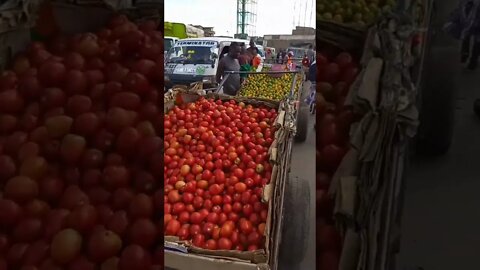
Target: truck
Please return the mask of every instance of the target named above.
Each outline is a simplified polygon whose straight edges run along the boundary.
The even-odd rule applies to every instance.
[[[179,39],[204,37],[204,32],[202,29],[195,27],[191,25],[187,25],[183,23],[171,22],[164,22],[164,53],[166,54],[174,45]]]

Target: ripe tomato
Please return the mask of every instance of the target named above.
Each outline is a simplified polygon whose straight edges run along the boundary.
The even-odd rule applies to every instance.
[[[220,232],[221,237],[227,237],[225,238],[231,237],[234,231],[234,229],[235,225],[234,225],[233,221],[226,221],[222,226]]]
[[[222,190],[223,191],[222,187],[218,184],[214,184],[210,186],[209,189],[208,189],[211,195],[217,195],[221,194]]]
[[[211,213],[209,213],[207,217],[207,222],[214,223],[212,224],[217,224],[219,220],[219,215],[217,213],[213,212]]]
[[[232,212],[232,205],[230,204],[224,204],[223,207],[223,213],[228,214]]]
[[[190,213],[188,211],[185,211],[181,212],[178,216],[178,221],[180,221],[180,223],[184,224],[189,222],[190,220]]]
[[[229,239],[227,238],[223,238],[223,237],[218,240],[218,248],[224,250],[230,250],[232,247],[232,241]]]
[[[245,216],[249,217],[253,212],[254,211],[252,206],[251,204],[247,204],[243,206],[242,211]]]
[[[199,212],[195,212],[190,215],[190,222],[193,224],[201,224],[201,222],[202,222],[204,218],[202,216]]]
[[[207,222],[203,225],[202,230],[203,234],[208,235],[206,236],[211,236],[215,227],[215,225],[213,223]]]
[[[204,249],[215,250],[217,249],[217,242],[215,240],[211,239],[207,240],[207,241],[204,246],[206,248]]]
[[[245,183],[240,182],[235,184],[235,188],[236,192],[241,193],[245,192],[247,189],[247,187]]]
[[[253,227],[251,222],[248,220],[244,218],[243,218],[239,220],[240,229],[243,233],[247,235],[251,233],[253,231]]]
[[[194,205],[195,209],[199,209],[203,207],[204,202],[203,198],[199,196],[196,196],[193,201],[193,207]]]
[[[203,234],[197,233],[199,234],[195,234],[193,240],[193,245],[198,246],[196,247],[204,248],[205,244],[205,236]]]
[[[214,205],[218,205],[222,204],[223,200],[222,196],[218,195],[214,195],[211,200]]]
[[[190,235],[195,236],[197,234],[201,233],[201,229],[200,225],[194,224],[192,225],[190,225],[189,229]]]
[[[213,202],[209,199],[206,199],[203,204],[203,208],[210,211],[211,210],[213,206]]]
[[[244,175],[244,171],[242,169],[238,168],[237,168],[233,170],[233,175],[238,178],[241,179],[243,179]]]
[[[180,222],[178,220],[172,219],[167,225],[165,232],[167,236],[168,235],[175,236],[180,228]]]

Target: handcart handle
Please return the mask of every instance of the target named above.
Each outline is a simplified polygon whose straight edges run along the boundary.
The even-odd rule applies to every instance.
[[[224,75],[221,82],[219,83],[214,91],[214,93],[219,93],[220,90],[223,86],[230,75],[232,73],[226,73],[225,77]]]

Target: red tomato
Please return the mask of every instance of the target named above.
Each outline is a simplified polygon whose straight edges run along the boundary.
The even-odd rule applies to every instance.
[[[217,242],[215,240],[211,239],[207,240],[207,241],[204,246],[206,248],[204,249],[215,250],[217,249]]]
[[[175,236],[180,228],[180,222],[176,220],[172,219],[167,225],[166,230],[166,235],[170,235]]]
[[[246,219],[242,218],[241,220],[240,218],[240,229],[243,233],[247,235],[252,232],[253,228],[253,227],[250,221]]]
[[[218,248],[224,250],[228,250],[232,249],[232,241],[230,239],[226,238],[220,238],[218,241]]]
[[[193,242],[194,245],[198,247],[203,248],[205,245],[205,237],[204,235],[199,233],[199,234],[194,235]]]
[[[204,218],[202,216],[199,212],[195,212],[190,215],[190,222],[193,224],[200,224],[202,222]]]

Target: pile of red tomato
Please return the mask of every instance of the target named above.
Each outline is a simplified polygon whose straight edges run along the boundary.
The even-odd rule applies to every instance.
[[[146,269],[163,269],[162,223],[159,214],[163,206],[161,185],[158,181],[163,175],[163,113],[159,97],[162,80],[163,58],[163,35],[157,31],[157,23],[150,21],[136,25],[120,14],[109,21],[108,26],[95,33],[79,34],[71,37],[59,36],[45,43],[35,42],[15,58],[10,70],[4,71],[0,76],[0,269],[42,270],[61,269],[75,270]]]
[[[317,151],[316,199],[317,219],[316,237],[317,247],[317,270],[337,270],[338,266],[342,244],[342,238],[334,226],[333,217],[334,200],[327,195],[332,175],[334,174],[347,151],[349,146],[349,132],[351,124],[358,119],[351,107],[344,105],[349,88],[358,73],[358,65],[353,61],[353,57],[347,52],[343,52],[328,58],[320,53],[317,57],[318,69],[317,94],[320,98],[317,100],[316,123],[317,137],[316,141]]]
[[[273,125],[277,114],[276,110],[263,107],[255,107],[234,101],[208,100],[201,97],[197,102],[175,106],[164,118],[165,136],[165,166],[164,233],[169,236],[176,236],[183,240],[187,240],[197,247],[212,250],[227,250],[252,251],[264,248],[265,242],[264,232],[267,219],[268,204],[261,201],[263,187],[270,182],[272,167],[269,162],[268,150],[274,139],[274,131]]]

